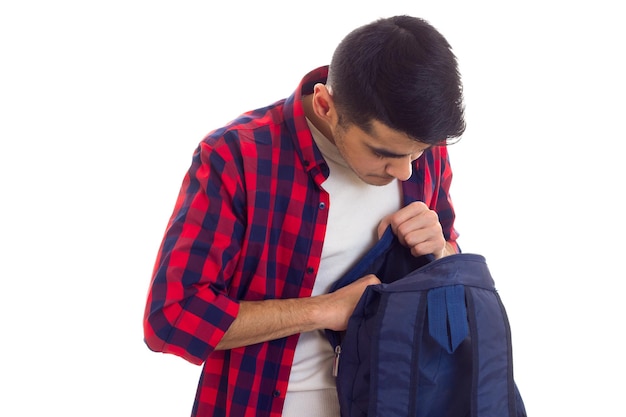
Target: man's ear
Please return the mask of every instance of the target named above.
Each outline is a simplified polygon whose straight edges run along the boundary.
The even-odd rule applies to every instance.
[[[314,86],[312,102],[312,106],[316,116],[323,120],[331,126],[335,126],[338,121],[338,117],[331,92],[326,85],[319,83]]]

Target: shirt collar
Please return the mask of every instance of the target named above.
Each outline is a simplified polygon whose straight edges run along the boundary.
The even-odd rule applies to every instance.
[[[315,69],[305,75],[294,93],[285,101],[284,110],[285,120],[290,131],[303,165],[308,172],[317,168],[326,178],[328,175],[328,168],[322,155],[315,144],[305,117],[302,101],[303,96],[313,93],[313,89],[316,84],[326,82],[328,74],[328,66],[324,66]]]

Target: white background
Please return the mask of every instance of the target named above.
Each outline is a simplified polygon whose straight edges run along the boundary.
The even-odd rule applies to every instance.
[[[468,129],[461,142],[450,147],[455,178],[453,192],[463,250],[485,255],[508,312],[513,332],[515,376],[530,416],[624,416],[625,367],[623,309],[624,166],[623,157],[625,80],[623,15],[617,1],[346,1],[228,1],[3,1],[0,7],[0,224],[0,382],[0,416],[189,416],[200,368],[176,357],[150,352],[142,341],[142,315],[154,258],[192,151],[205,134],[243,112],[289,95],[308,70],[327,63],[335,46],[351,29],[379,17],[406,13],[426,18],[448,38],[458,57],[465,86]]]

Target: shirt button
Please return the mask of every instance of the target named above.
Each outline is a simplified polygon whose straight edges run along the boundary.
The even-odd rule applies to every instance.
[[[280,392],[279,390],[275,390],[273,393],[273,397],[275,398],[279,397],[281,393]]]
[[[319,209],[322,210],[324,210],[326,208],[326,204],[323,202],[322,201],[319,205]]]
[[[312,274],[314,272],[314,268],[312,267],[307,267],[307,273]]]

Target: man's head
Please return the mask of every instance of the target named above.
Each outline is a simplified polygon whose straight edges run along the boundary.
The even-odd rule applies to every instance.
[[[456,59],[447,40],[426,21],[408,16],[396,16],[378,20],[356,29],[346,36],[338,46],[331,60],[327,85],[339,118],[339,124],[345,128],[353,124],[366,132],[372,131],[372,121],[377,121],[394,130],[403,132],[411,138],[427,145],[440,145],[463,134],[465,127],[463,111],[462,87]]]

